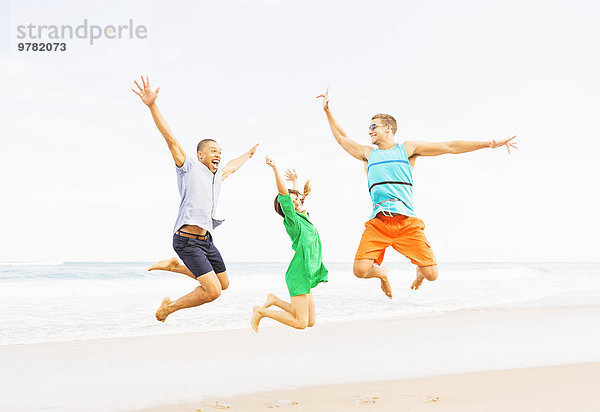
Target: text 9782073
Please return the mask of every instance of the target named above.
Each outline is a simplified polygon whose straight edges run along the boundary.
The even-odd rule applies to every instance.
[[[29,52],[29,51],[38,52],[66,51],[66,43],[37,43],[18,43],[17,48],[20,52],[24,51]]]

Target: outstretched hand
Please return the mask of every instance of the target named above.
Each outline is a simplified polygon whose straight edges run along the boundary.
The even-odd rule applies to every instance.
[[[295,169],[287,169],[285,172],[285,179],[288,181],[293,181],[291,182],[297,181],[298,177],[296,172]]]
[[[266,156],[266,164],[271,167],[275,169],[276,167],[276,163],[275,165],[274,159],[273,161],[270,157]]]
[[[158,93],[160,89],[160,87],[153,92],[150,87],[148,76],[147,75],[145,80],[143,76],[141,76],[142,83],[143,85],[143,89],[135,80],[134,82],[138,88],[139,92],[132,88],[131,90],[139,96],[145,105],[149,106],[149,107],[153,105],[157,98]]]
[[[248,152],[248,153],[250,157],[250,158],[254,155],[256,151],[258,146],[259,146],[259,143],[255,144]]]
[[[316,98],[323,98],[323,108],[324,110],[328,110],[329,108],[329,99],[328,94],[329,90],[329,86],[328,86],[325,92],[317,96]]]
[[[506,146],[507,150],[510,155],[510,151],[511,147],[515,149],[517,149],[516,142],[510,142],[517,137],[516,136],[516,135],[508,139],[498,141],[494,140],[491,141],[490,146],[492,149],[503,146]]]

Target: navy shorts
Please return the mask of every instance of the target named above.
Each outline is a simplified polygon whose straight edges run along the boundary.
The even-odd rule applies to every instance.
[[[196,278],[211,271],[218,273],[225,272],[226,268],[220,253],[213,243],[211,235],[207,231],[208,235],[207,239],[203,240],[181,236],[176,234],[173,235],[173,247],[176,252],[187,268],[193,273]]]

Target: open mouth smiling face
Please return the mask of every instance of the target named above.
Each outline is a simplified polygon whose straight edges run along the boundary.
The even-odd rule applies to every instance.
[[[221,150],[219,146],[216,142],[208,142],[202,150],[203,151],[198,152],[198,157],[199,161],[209,168],[213,173],[217,171],[220,164],[221,158]]]

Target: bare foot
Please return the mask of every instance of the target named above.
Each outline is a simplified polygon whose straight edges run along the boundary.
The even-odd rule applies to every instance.
[[[385,276],[380,278],[381,280],[381,288],[383,291],[388,297],[388,298],[392,299],[392,291],[391,286],[388,280],[387,276]]]
[[[267,299],[265,303],[262,307],[264,308],[268,308],[274,304],[274,299],[275,301],[276,296],[271,293],[269,293],[267,297]]]
[[[412,283],[411,288],[412,290],[416,290],[420,287],[423,282],[423,281],[425,278],[421,271],[419,267],[417,267],[417,275],[415,281]]]
[[[387,276],[388,272],[386,268],[383,267],[376,264],[372,265],[379,273],[379,277],[381,281],[381,288],[388,298],[392,299],[392,290]]]
[[[147,271],[157,270],[174,271],[172,270],[178,266],[179,266],[179,262],[177,258],[173,257],[167,260],[163,260],[158,262],[146,270],[149,270]]]
[[[171,300],[167,297],[162,300],[160,307],[157,310],[155,314],[156,319],[159,321],[164,322],[169,314],[171,313],[169,310],[169,305],[171,304]]]
[[[256,332],[258,332],[259,323],[262,317],[260,313],[260,307],[256,306],[254,306],[253,311],[251,322],[252,329]]]

